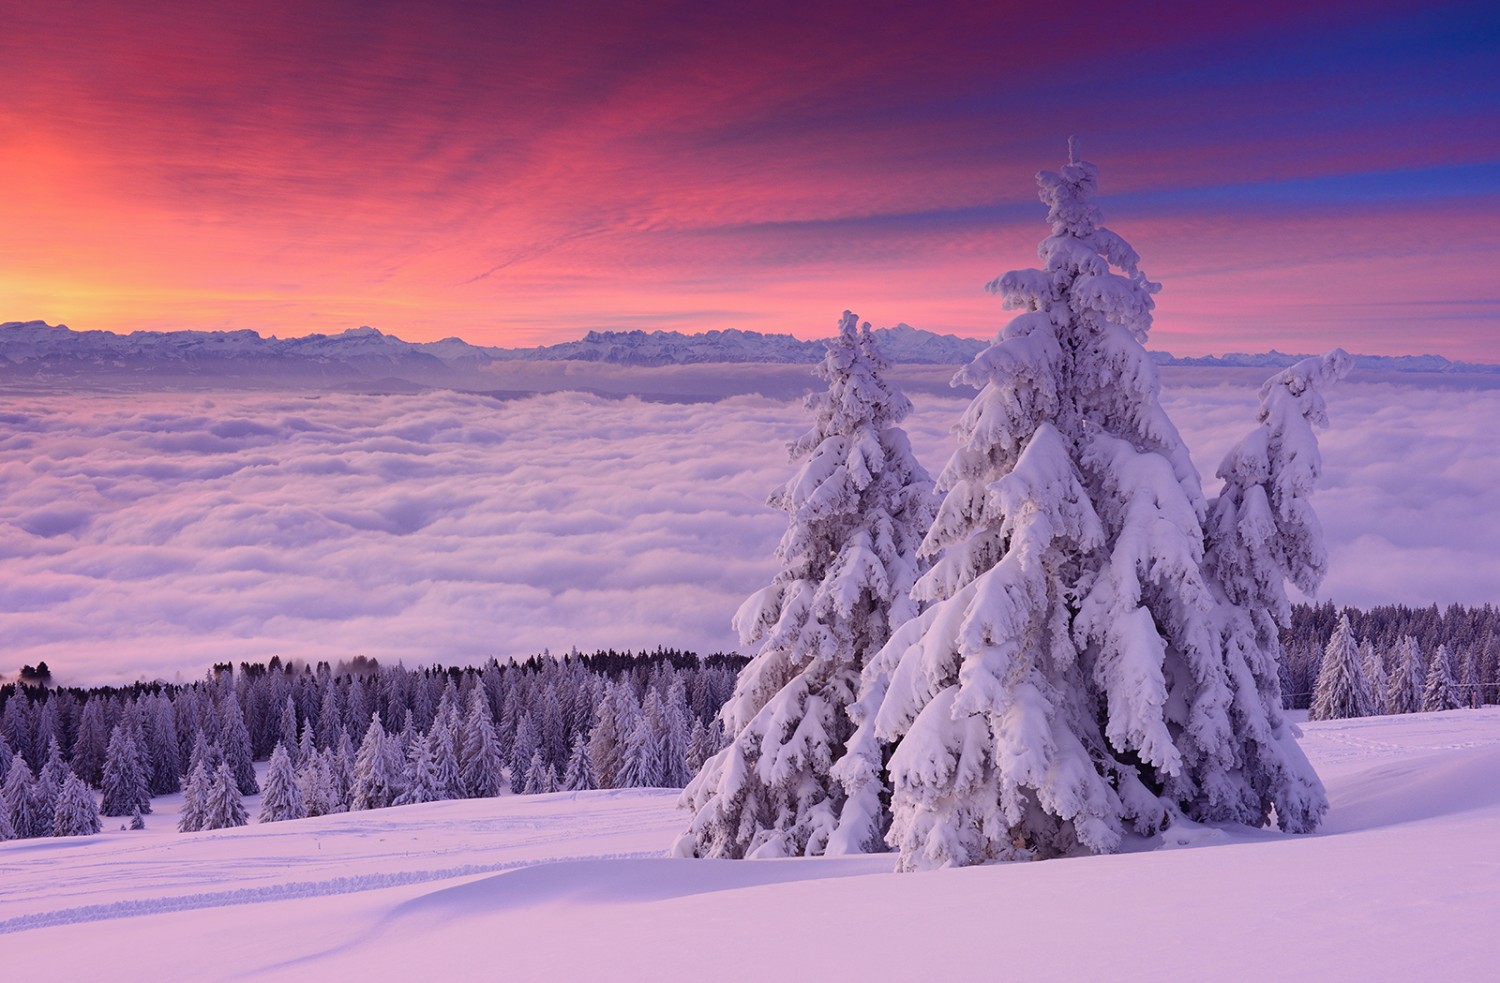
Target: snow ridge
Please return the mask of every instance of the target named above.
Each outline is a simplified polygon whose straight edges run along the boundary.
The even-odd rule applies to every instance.
[[[510,861],[490,864],[470,864],[434,870],[383,872],[360,875],[347,875],[320,881],[295,882],[168,897],[131,899],[25,914],[0,921],[0,936],[33,929],[166,913],[255,904],[264,902],[334,896],[504,871],[581,859],[628,860],[661,857],[660,850],[592,855],[588,857],[559,857]]]

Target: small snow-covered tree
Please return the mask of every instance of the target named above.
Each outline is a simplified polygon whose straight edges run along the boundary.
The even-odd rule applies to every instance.
[[[546,768],[541,751],[537,750],[533,752],[529,763],[525,771],[522,790],[522,794],[530,795],[541,794],[548,791]]]
[[[202,798],[202,822],[198,829],[211,830],[248,825],[248,815],[243,803],[239,782],[227,760],[220,763],[208,782]]]
[[[69,772],[58,795],[53,818],[53,835],[61,837],[91,835],[99,833],[102,829],[97,800],[92,790],[76,775]]]
[[[229,690],[218,705],[220,728],[218,744],[237,781],[239,792],[243,795],[254,795],[260,791],[254,770],[252,742],[239,701],[234,691]]]
[[[436,728],[427,735],[414,740],[407,754],[403,791],[396,801],[397,805],[419,804],[447,798],[437,768],[433,751],[433,744],[442,728]]]
[[[1359,645],[1355,639],[1347,613],[1343,613],[1325,649],[1309,713],[1309,720],[1327,720],[1368,716],[1370,712],[1370,703]]]
[[[866,325],[846,310],[816,374],[829,386],[806,400],[814,425],[789,448],[798,471],[770,496],[769,505],[788,513],[788,527],[776,552],[783,566],[770,585],[746,600],[734,619],[744,644],[761,644],[721,714],[730,743],[702,766],[680,800],[694,815],[676,848],[682,854],[719,857],[813,855],[826,851],[848,801],[843,842],[861,845],[878,838],[885,821],[880,795],[883,755],[873,741],[849,745],[856,726],[849,713],[867,659],[889,638],[892,630],[916,612],[909,591],[924,567],[915,556],[936,507],[930,478],[915,458],[900,423],[912,410],[909,401],[886,377],[887,365]],[[686,732],[672,742],[682,758],[688,757]],[[852,756],[838,777],[833,767],[849,750]]]
[[[177,826],[179,832],[195,832],[205,828],[207,798],[213,781],[207,765],[207,754],[195,760],[187,779],[182,783],[183,793],[183,802]]]
[[[450,721],[440,716],[434,720],[427,736],[433,760],[436,799],[444,800],[464,797],[453,725]]]
[[[103,773],[101,815],[114,817],[129,816],[138,808],[145,814],[149,814],[151,807],[147,776],[138,746],[129,727],[122,723],[114,728],[107,750]]]
[[[279,739],[271,756],[263,792],[258,822],[263,823],[284,821],[303,818],[305,811],[303,798],[291,757],[283,741]]]
[[[1361,644],[1360,653],[1366,688],[1370,701],[1370,715],[1379,715],[1387,713],[1387,694],[1389,686],[1389,678],[1380,652],[1370,641],[1366,640]]]
[[[569,791],[581,791],[595,788],[595,782],[588,750],[588,744],[581,729],[575,733],[562,781],[562,789]]]
[[[1386,701],[1387,712],[1392,714],[1413,713],[1420,711],[1426,682],[1425,664],[1415,638],[1406,634],[1398,641],[1393,658],[1393,670],[1389,679]]]
[[[104,697],[94,695],[85,704],[79,721],[77,734],[73,743],[72,767],[87,784],[98,788],[102,783],[103,769],[110,734],[104,711]]]
[[[459,780],[465,796],[474,798],[499,796],[502,782],[502,761],[496,736],[492,713],[482,688],[476,688],[470,695],[468,711],[464,718],[462,748],[459,757]]]
[[[0,788],[0,810],[6,813],[11,836],[15,838],[29,838],[41,835],[41,820],[37,810],[38,801],[34,791],[35,779],[22,754],[15,754],[12,759],[3,784]]]
[[[607,789],[621,787],[620,774],[623,767],[623,747],[625,739],[634,725],[629,709],[622,711],[617,686],[611,685],[600,703],[595,725],[590,734],[588,752],[591,768],[598,788]]]
[[[297,781],[306,817],[326,815],[336,811],[337,797],[330,786],[330,779],[326,763],[326,753],[314,750],[304,755],[297,771]]]
[[[663,756],[663,743],[659,732],[660,702],[655,690],[648,693],[625,744],[620,779],[621,786],[631,788],[658,788],[664,785],[665,767]]]
[[[371,718],[355,760],[353,783],[351,791],[351,810],[364,810],[385,808],[393,804],[399,794],[403,767],[403,762],[396,746],[396,741],[385,733],[377,711]]]
[[[1459,692],[1456,676],[1456,669],[1450,648],[1445,644],[1439,644],[1427,669],[1425,685],[1421,707],[1422,712],[1441,711],[1456,709],[1463,705]]]

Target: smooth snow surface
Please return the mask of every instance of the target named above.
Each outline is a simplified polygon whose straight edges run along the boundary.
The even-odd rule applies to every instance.
[[[669,791],[601,792],[446,802],[197,834],[171,833],[180,797],[160,798],[144,832],[121,832],[116,820],[97,838],[0,843],[0,933],[7,980],[442,979],[569,980],[961,979],[1094,980],[1491,980],[1500,952],[1492,924],[1500,902],[1500,708],[1306,724],[1303,745],[1328,786],[1333,808],[1321,833],[1300,837],[1240,828],[1174,827],[1157,850],[896,876],[891,855],[768,861],[686,861],[660,856],[683,820]]]

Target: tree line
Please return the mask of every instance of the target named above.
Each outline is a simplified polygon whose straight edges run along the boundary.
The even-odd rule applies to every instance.
[[[249,820],[243,797],[263,792],[259,819],[271,821],[442,799],[622,787],[680,787],[724,742],[717,715],[744,660],[732,655],[697,656],[677,649],[644,653],[604,651],[473,667],[390,668],[362,658],[340,666],[281,663],[217,665],[201,680],[185,685],[151,682],[124,687],[52,688],[13,683],[0,688],[0,838],[87,834],[100,830],[100,815],[142,822],[156,796],[184,793],[179,829],[191,831],[241,825]],[[269,760],[263,790],[253,762]]]

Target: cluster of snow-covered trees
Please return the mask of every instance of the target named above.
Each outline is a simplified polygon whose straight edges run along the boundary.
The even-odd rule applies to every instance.
[[[261,793],[261,822],[443,799],[633,786],[680,787],[723,743],[717,715],[743,659],[660,650],[649,654],[603,652],[473,668],[408,670],[359,661],[347,668],[246,664],[218,667],[203,681],[183,686],[156,684],[91,690],[0,687],[0,770],[6,777],[0,811],[0,836],[37,836],[98,831],[100,817],[149,815],[153,796],[183,792],[180,829],[190,831],[242,825],[249,820],[243,796]],[[262,790],[253,762],[270,758]]]
[[[1471,610],[1456,605],[1440,614],[1435,606],[1418,613],[1406,608],[1379,608],[1367,615],[1349,608],[1340,613],[1320,652],[1311,641],[1300,639],[1288,646],[1287,678],[1313,679],[1308,718],[1316,720],[1446,710],[1500,702],[1500,620],[1490,605]],[[1332,605],[1325,605],[1306,620],[1308,629],[1333,613]],[[1391,632],[1391,625],[1410,625],[1422,635]]]
[[[907,404],[883,378],[884,364],[848,314],[820,370],[829,390],[809,400],[815,427],[790,448],[799,470],[770,500],[790,515],[778,577],[742,607],[735,621],[746,643],[761,644],[723,712],[731,743],[705,766],[682,796],[694,816],[675,847],[681,855],[730,857],[833,853],[895,847],[903,870],[1118,848],[1127,834],[1149,835],[1182,818],[1312,830],[1327,808],[1323,791],[1283,717],[1278,671],[1279,633],[1292,616],[1284,584],[1314,589],[1326,567],[1321,535],[1308,500],[1321,467],[1312,428],[1327,424],[1321,391],[1351,364],[1341,351],[1293,365],[1264,384],[1257,423],[1220,465],[1221,492],[1211,501],[1160,401],[1156,367],[1144,349],[1156,292],[1127,242],[1098,223],[1095,167],[1071,155],[1065,167],[1037,175],[1052,231],[1041,243],[1042,268],[1009,272],[989,285],[1018,316],[954,380],[980,391],[956,425],[958,447],[936,481],[936,504],[898,426]]]
[[[1298,605],[1284,634],[1283,689],[1288,707],[1308,708],[1317,719],[1500,704],[1500,610],[1491,605],[1414,608],[1391,605],[1364,610],[1323,605]]]

